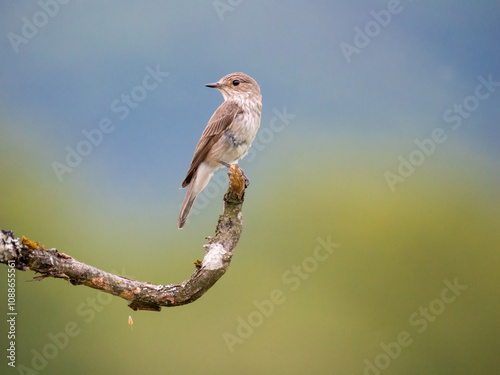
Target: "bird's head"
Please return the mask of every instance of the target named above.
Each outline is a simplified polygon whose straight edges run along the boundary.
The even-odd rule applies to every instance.
[[[216,88],[220,90],[225,100],[232,99],[246,99],[252,97],[259,101],[261,97],[259,86],[255,80],[249,76],[243,73],[238,72],[236,73],[232,73],[225,76],[215,83],[205,84],[206,87]]]

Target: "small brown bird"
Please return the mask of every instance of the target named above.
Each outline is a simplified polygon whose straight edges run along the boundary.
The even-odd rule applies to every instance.
[[[182,229],[188,218],[189,213],[198,194],[206,187],[215,171],[225,165],[235,163],[246,155],[259,129],[262,106],[262,98],[259,86],[255,80],[243,73],[231,73],[215,83],[205,85],[205,86],[219,89],[225,100],[211,117],[196,147],[190,167],[181,187],[189,187],[178,218],[178,229]]]

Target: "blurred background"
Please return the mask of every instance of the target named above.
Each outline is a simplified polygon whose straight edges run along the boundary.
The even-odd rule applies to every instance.
[[[0,6],[0,227],[55,248],[93,266],[139,280],[165,284],[186,280],[194,270],[193,261],[204,256],[204,237],[213,234],[228,180],[222,169],[196,203],[187,226],[178,232],[175,221],[186,190],[179,189],[200,135],[214,110],[223,100],[219,92],[203,87],[231,72],[244,71],[259,82],[263,98],[261,130],[249,155],[239,163],[251,180],[243,210],[244,231],[227,274],[195,304],[154,312],[133,312],[124,300],[59,280],[32,282],[33,272],[17,272],[16,370],[0,362],[1,373],[90,374],[149,372],[175,374],[459,374],[498,373],[499,319],[500,171],[499,125],[500,105],[499,1],[464,2],[444,1],[194,1],[44,1],[4,2]],[[2,319],[1,349],[7,349],[6,319]],[[6,287],[0,285],[3,312],[7,306]],[[0,267],[2,285],[6,285],[7,267]],[[134,320],[133,331],[127,323],[130,314]]]

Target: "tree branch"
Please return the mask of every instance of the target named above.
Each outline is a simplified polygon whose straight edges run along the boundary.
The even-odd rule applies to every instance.
[[[229,170],[230,186],[224,197],[224,212],[219,217],[214,237],[207,237],[208,243],[204,245],[206,252],[203,261],[196,261],[196,269],[190,278],[180,283],[164,285],[156,285],[151,283],[138,281],[106,272],[78,261],[70,256],[60,252],[54,248],[48,249],[36,242],[29,240],[23,236],[22,240],[14,238],[13,231],[0,230],[0,263],[9,264],[15,264],[15,268],[22,271],[31,270],[42,275],[34,278],[40,280],[49,277],[66,279],[73,285],[84,285],[122,298],[131,302],[128,306],[135,310],[145,310],[160,311],[162,307],[179,306],[193,302],[199,298],[213,286],[227,270],[242,231],[242,215],[241,211],[244,198],[245,183],[243,177],[242,172],[236,165],[232,165]]]

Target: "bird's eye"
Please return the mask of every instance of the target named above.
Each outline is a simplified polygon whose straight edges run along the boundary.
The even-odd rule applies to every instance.
[[[240,81],[238,80],[234,80],[233,83],[234,86],[238,86],[240,83]]]

